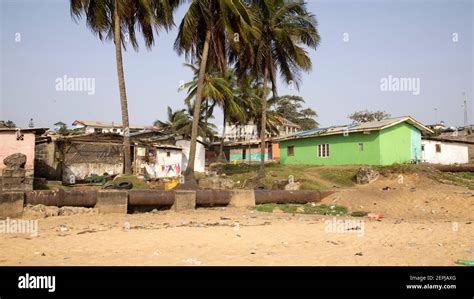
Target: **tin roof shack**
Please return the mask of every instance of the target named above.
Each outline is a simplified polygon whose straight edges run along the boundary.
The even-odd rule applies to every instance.
[[[45,133],[48,128],[28,128],[24,129],[14,128],[0,128],[0,171],[1,177],[0,186],[0,190],[31,190],[33,185],[35,152],[35,142],[36,138]],[[9,156],[18,153],[22,154],[26,156],[26,163],[17,169],[8,169],[4,163],[4,159]]]
[[[453,164],[462,164],[469,163],[469,146],[474,146],[474,141],[468,141],[454,140],[435,137],[426,137],[422,139],[422,162],[436,164],[450,165]]]
[[[300,132],[280,139],[281,164],[344,165],[356,165],[360,164],[373,165],[390,165],[396,163],[417,163],[421,161],[421,134],[434,132],[409,116],[405,116],[364,123],[355,123],[350,125],[321,128]]]
[[[61,176],[63,182],[70,182],[72,176],[75,180],[83,180],[92,174],[101,175],[105,173],[110,174],[122,174],[124,165],[123,160],[123,153],[122,136],[115,134],[91,134],[85,135],[57,138],[57,147],[59,151],[59,160],[61,164]]]

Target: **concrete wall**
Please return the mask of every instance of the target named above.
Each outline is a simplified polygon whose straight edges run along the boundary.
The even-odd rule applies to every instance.
[[[61,180],[61,166],[59,160],[57,158],[58,152],[54,141],[41,143],[36,145],[35,150],[35,177],[45,178],[48,180]]]
[[[31,132],[27,132],[23,133],[23,140],[16,140],[15,131],[9,131],[1,132],[0,130],[0,172],[6,167],[3,163],[3,159],[12,154],[16,153],[20,153],[25,154],[27,158],[25,168],[27,175],[33,175],[35,154],[35,134]]]
[[[197,172],[205,172],[205,147],[201,143],[197,142],[196,151],[194,170]],[[183,172],[186,168],[188,163],[190,146],[190,141],[186,140],[177,140],[176,142],[176,146],[178,146],[182,148],[182,154],[183,152],[181,165]]]
[[[62,170],[62,182],[69,182],[70,175],[74,175],[75,179],[84,179],[92,174],[101,175],[105,173],[112,174],[123,174],[123,163],[97,163],[70,163],[66,165],[63,165]]]
[[[427,163],[440,164],[461,164],[469,162],[468,145],[456,143],[445,142],[430,140],[422,140],[423,149],[422,154],[422,161]],[[439,145],[441,149],[441,152],[436,152],[436,145]]]

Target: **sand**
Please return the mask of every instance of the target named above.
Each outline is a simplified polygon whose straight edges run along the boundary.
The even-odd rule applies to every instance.
[[[429,179],[415,175],[404,176],[402,184],[398,177],[381,178],[373,184],[344,189],[337,188],[334,194],[324,199],[323,203],[331,205],[345,205],[352,211],[361,210],[384,214],[384,218],[379,221],[365,217],[333,216],[257,212],[253,210],[222,207],[214,208],[199,208],[193,211],[178,213],[171,211],[122,215],[81,215],[50,217],[39,220],[39,233],[36,237],[25,234],[0,234],[0,265],[181,265],[185,266],[228,265],[446,265],[454,265],[455,259],[474,259],[474,195],[467,188],[435,183]],[[329,231],[328,228],[341,228],[341,223],[347,226],[342,229]],[[390,190],[381,190],[388,186]],[[347,222],[331,222],[340,220]]]

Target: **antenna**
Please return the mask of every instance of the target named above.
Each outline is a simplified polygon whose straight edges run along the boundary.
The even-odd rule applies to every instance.
[[[468,117],[467,100],[466,94],[467,93],[463,92],[463,101],[464,105],[463,103],[464,113],[464,127],[466,127],[467,129],[468,123]]]

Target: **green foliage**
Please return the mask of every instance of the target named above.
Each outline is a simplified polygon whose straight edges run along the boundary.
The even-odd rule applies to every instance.
[[[263,212],[267,212],[271,213],[276,209],[278,209],[285,213],[301,214],[331,215],[329,216],[343,215],[347,214],[347,208],[343,206],[330,206],[322,204],[307,203],[303,205],[295,204],[283,204],[267,203],[254,206],[256,211]]]
[[[16,128],[16,124],[13,121],[9,120],[6,121],[0,120],[0,128]]]
[[[348,116],[348,118],[355,122],[362,123],[366,122],[379,121],[383,119],[386,119],[390,117],[390,114],[389,114],[384,111],[372,111],[364,110],[362,111],[358,111]]]
[[[364,211],[355,211],[350,214],[350,215],[354,217],[364,217],[368,215],[368,212]]]
[[[276,113],[280,116],[300,126],[302,130],[307,130],[315,128],[319,125],[317,121],[313,118],[317,117],[317,113],[310,108],[303,108],[303,105],[305,102],[303,98],[299,96],[287,95],[272,99],[271,105],[273,106]]]
[[[313,203],[308,203],[304,205],[304,213],[307,214],[329,215],[333,216],[340,215],[345,215],[347,212],[347,208],[343,206],[339,206],[337,205],[333,206],[329,206],[324,204],[318,205],[313,205]]]
[[[347,187],[354,186],[355,184],[355,176],[357,172],[357,170],[355,169],[351,169],[347,168],[341,169],[333,168],[335,169],[323,169],[319,171],[320,176],[324,179],[341,186]]]
[[[122,183],[120,182],[128,181],[132,183],[133,185],[133,189],[149,189],[149,187],[145,181],[135,176],[131,175],[123,175],[121,176],[117,176],[112,182],[115,184]]]

